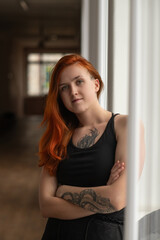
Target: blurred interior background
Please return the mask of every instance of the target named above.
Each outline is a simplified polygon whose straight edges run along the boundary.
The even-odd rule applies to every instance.
[[[38,166],[38,159],[37,155],[38,149],[38,144],[42,131],[39,126],[41,122],[43,114],[46,96],[49,84],[50,72],[54,65],[60,57],[67,53],[75,52],[80,53],[80,42],[81,0],[29,0],[25,1],[21,0],[1,0],[0,3],[0,103],[0,189],[1,207],[0,226],[0,240],[18,240],[22,239],[31,240],[41,239],[46,220],[40,214],[38,203],[38,182],[40,170]]]
[[[40,239],[44,230],[46,219],[41,217],[38,204],[38,183],[40,170],[38,166],[38,144],[42,131],[40,124],[42,120],[51,71],[54,65],[61,56],[68,53],[80,53],[90,61],[101,74],[105,87],[100,101],[103,107],[115,113],[128,114],[129,80],[129,51],[130,21],[130,0],[18,0],[0,0],[0,7],[0,125],[0,199],[1,203],[0,226],[0,240],[33,240]],[[141,50],[139,54],[141,61],[141,98],[140,102],[141,116],[145,129],[146,153],[145,165],[140,182],[138,215],[139,219],[147,214],[160,209],[160,188],[158,188],[160,164],[159,158],[160,154],[159,142],[160,130],[159,124],[160,120],[160,74],[159,70],[160,62],[160,31],[159,27],[160,17],[160,0],[141,0],[141,17],[140,21],[141,33]],[[146,222],[146,229],[151,229],[151,223],[153,219]]]

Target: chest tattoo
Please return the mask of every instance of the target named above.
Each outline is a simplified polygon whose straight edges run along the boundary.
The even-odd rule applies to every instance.
[[[95,140],[96,138],[99,134],[98,130],[95,128],[94,129],[90,129],[90,133],[85,135],[85,136],[80,139],[77,143],[77,147],[82,148],[87,148],[91,146],[95,143]]]

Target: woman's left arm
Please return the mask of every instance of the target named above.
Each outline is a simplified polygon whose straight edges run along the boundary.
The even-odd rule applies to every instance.
[[[117,180],[112,183],[113,184],[103,186],[88,188],[81,187],[77,187],[65,185],[59,186],[57,191],[56,196],[64,199],[70,202],[83,208],[91,211],[97,213],[108,213],[117,211],[125,207],[126,203],[126,169],[124,169]],[[127,125],[128,117],[124,115],[118,115],[115,120],[115,130],[117,141],[115,156],[115,162],[119,161],[126,163],[127,159]],[[139,173],[141,174],[143,168],[144,158],[144,130],[143,125],[141,122],[140,125],[140,169]]]

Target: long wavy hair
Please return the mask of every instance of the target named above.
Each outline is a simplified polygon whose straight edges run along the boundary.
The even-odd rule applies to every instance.
[[[51,77],[49,90],[48,94],[45,108],[43,122],[42,120],[41,126],[45,126],[45,132],[40,140],[39,147],[39,154],[40,158],[39,163],[39,167],[44,166],[48,170],[51,175],[56,175],[56,172],[59,162],[63,159],[67,157],[67,146],[70,139],[75,128],[78,126],[79,122],[75,114],[69,111],[64,105],[60,97],[59,92],[59,87],[58,87],[62,71],[67,67],[74,64],[78,64],[87,69],[90,74],[94,79],[98,79],[100,84],[99,92],[98,90],[97,94],[97,98],[99,98],[101,92],[103,87],[103,83],[101,78],[99,74],[96,70],[91,63],[81,56],[77,54],[69,54],[71,55],[66,55],[61,58],[57,63],[53,69]]]

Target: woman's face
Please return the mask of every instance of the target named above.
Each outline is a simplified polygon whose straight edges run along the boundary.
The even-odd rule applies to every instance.
[[[97,102],[97,93],[99,89],[99,80],[97,79],[92,78],[90,74],[87,69],[78,64],[73,64],[73,65],[66,67],[61,74],[59,85],[59,93],[62,101],[66,108],[70,111],[76,114],[79,114],[84,112],[88,109],[94,107],[95,102]]]

